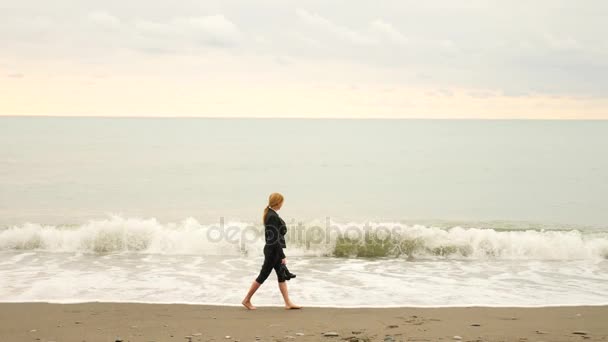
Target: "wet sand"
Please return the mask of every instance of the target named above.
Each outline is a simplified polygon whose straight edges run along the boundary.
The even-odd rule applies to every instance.
[[[27,341],[147,341],[317,341],[554,341],[608,341],[608,306],[586,307],[519,308],[358,308],[354,309],[310,308],[289,311],[279,307],[261,307],[254,311],[249,311],[241,307],[165,304],[102,303],[58,304],[38,303],[0,303],[0,342]]]

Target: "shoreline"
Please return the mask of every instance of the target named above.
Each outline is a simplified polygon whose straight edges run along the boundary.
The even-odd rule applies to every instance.
[[[126,303],[98,302],[60,304],[56,303],[30,302],[9,303],[3,302],[0,306],[0,341],[7,341],[165,341],[340,341],[459,341],[494,341],[608,341],[608,326],[604,323],[608,317],[608,306],[566,306],[526,308],[518,307],[452,307],[430,308],[401,307],[383,308],[345,308],[305,307],[301,310],[288,310],[275,306],[260,306],[256,311],[249,311],[240,306],[181,304]],[[329,332],[339,336],[324,336]]]
[[[306,308],[317,309],[527,309],[560,308],[579,308],[608,307],[608,301],[607,303],[591,304],[559,304],[537,305],[491,305],[481,304],[459,305],[406,305],[384,306],[331,306],[307,305]],[[235,304],[209,303],[203,302],[151,302],[139,301],[99,301],[95,300],[79,301],[48,301],[44,300],[36,301],[0,301],[0,305],[5,304],[41,304],[64,305],[89,304],[115,304],[170,305],[202,306],[207,307],[215,307],[219,308],[224,307],[242,307],[241,303]],[[271,304],[254,304],[259,308],[280,308],[283,306]]]

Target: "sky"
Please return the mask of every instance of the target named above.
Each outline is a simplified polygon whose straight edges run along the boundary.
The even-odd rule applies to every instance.
[[[368,118],[608,119],[608,2],[604,0],[569,1],[555,0],[443,0],[409,1],[261,0],[183,1],[153,0],[0,0],[0,115],[137,116]]]

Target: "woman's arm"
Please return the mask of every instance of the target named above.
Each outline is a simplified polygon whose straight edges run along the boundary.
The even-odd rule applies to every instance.
[[[276,252],[280,259],[285,259],[285,255],[282,246],[280,242],[281,236],[281,232],[283,225],[280,218],[276,215],[272,215],[268,221],[267,226],[271,233],[272,234],[270,242],[276,250]]]

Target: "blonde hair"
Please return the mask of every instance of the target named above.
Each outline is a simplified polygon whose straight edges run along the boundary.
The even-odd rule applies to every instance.
[[[265,208],[263,214],[263,218],[262,222],[265,223],[266,217],[268,213],[269,208],[273,208],[282,203],[284,199],[283,195],[279,193],[271,193],[269,197],[268,204]]]

